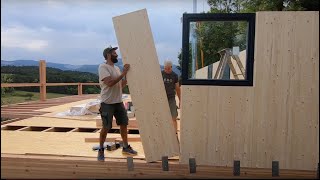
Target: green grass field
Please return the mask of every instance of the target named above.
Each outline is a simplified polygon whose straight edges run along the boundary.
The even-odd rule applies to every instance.
[[[12,93],[7,93],[3,95],[2,94],[1,100],[2,98],[2,105],[13,104],[20,103],[28,101],[34,101],[39,100],[40,94],[39,92],[34,92],[18,91],[16,90]],[[55,98],[59,97],[68,96],[70,96],[66,94],[50,93],[46,93],[47,99]]]

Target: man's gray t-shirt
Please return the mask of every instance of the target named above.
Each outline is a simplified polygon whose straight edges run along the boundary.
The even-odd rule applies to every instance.
[[[162,71],[163,83],[164,81],[165,88],[167,95],[168,99],[175,98],[175,94],[176,94],[175,90],[175,86],[178,81],[178,75],[174,72],[173,71],[169,74],[168,74],[164,71]]]
[[[101,97],[101,102],[103,102],[107,104],[113,104],[122,102],[122,92],[121,81],[120,81],[113,86],[112,87],[108,87],[102,80],[107,77],[110,76],[114,79],[118,78],[121,74],[119,67],[115,66],[116,65],[112,66],[108,64],[104,63],[99,65],[99,70],[98,68],[99,74],[99,80],[101,91],[100,95]]]

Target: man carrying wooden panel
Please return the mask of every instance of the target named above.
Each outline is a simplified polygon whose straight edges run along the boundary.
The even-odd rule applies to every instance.
[[[103,50],[103,55],[106,61],[107,62],[99,65],[99,81],[101,89],[101,105],[99,111],[101,116],[102,122],[102,128],[100,134],[100,148],[98,151],[98,160],[103,162],[105,158],[104,153],[104,147],[103,147],[108,131],[112,128],[112,124],[113,116],[115,117],[117,125],[120,125],[120,132],[123,142],[123,148],[122,153],[129,155],[137,155],[137,152],[133,150],[131,146],[128,144],[127,131],[128,119],[127,112],[122,101],[122,88],[126,86],[127,82],[126,79],[123,79],[126,75],[131,65],[125,63],[122,74],[118,67],[113,64],[118,62],[117,58],[118,56],[116,51],[119,47],[111,47],[111,46]]]

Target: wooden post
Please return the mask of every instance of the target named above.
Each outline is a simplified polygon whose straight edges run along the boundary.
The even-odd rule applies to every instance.
[[[39,71],[40,87],[40,99],[41,101],[45,101],[46,99],[46,64],[45,60],[40,60],[39,65]]]
[[[78,83],[78,95],[82,95],[82,83]]]

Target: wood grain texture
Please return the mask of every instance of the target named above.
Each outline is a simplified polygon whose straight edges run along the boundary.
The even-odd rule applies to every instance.
[[[114,17],[113,20],[115,30],[123,62],[131,65],[127,75],[128,85],[130,89],[131,98],[134,105],[139,129],[147,162],[161,160],[162,156],[167,156],[169,157],[179,155],[179,146],[171,118],[168,102],[163,82],[158,59],[148,18],[147,12],[145,9],[118,16]]]
[[[9,125],[12,126],[30,126],[49,127],[70,127],[74,128],[78,127],[83,128],[97,128],[95,120],[90,121],[74,120],[67,120],[59,118],[41,117],[34,117],[30,118],[22,120],[15,122],[10,123]]]
[[[118,179],[122,178],[127,179],[136,179],[138,178],[145,179],[149,178],[154,179],[212,179],[222,179],[226,178],[231,179],[246,178],[267,179],[271,178],[271,169],[245,168],[241,168],[240,176],[233,176],[232,169],[231,167],[223,167],[211,166],[197,165],[197,169],[196,173],[189,173],[189,169],[188,165],[178,164],[169,159],[169,171],[162,171],[161,162],[151,163],[147,163],[143,160],[135,159],[133,160],[134,166],[134,171],[128,171],[126,159],[108,159],[104,162],[98,162],[95,158],[85,157],[49,156],[29,155],[23,155],[1,154],[1,178],[6,179],[90,179],[106,179],[113,178]],[[316,179],[316,172],[314,171],[290,170],[280,169],[280,176],[274,178],[297,179]]]
[[[242,167],[271,168],[272,161],[279,161],[280,168],[289,169],[315,170],[319,159],[319,33],[319,12],[257,12],[256,19],[254,87],[188,86],[183,85],[182,89],[181,130],[181,150],[180,163],[187,163],[189,158],[195,157],[198,164],[232,166],[233,160],[240,160]]]

